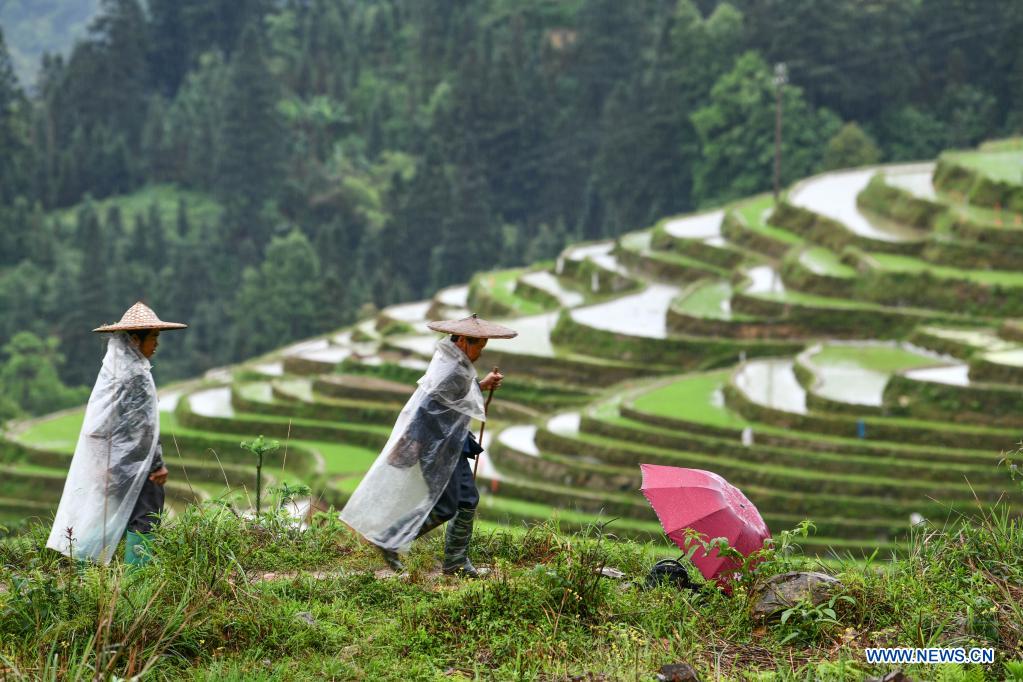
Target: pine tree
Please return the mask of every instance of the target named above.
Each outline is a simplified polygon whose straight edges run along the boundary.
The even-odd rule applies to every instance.
[[[385,229],[383,237],[383,246],[380,263],[366,262],[378,270],[387,272],[389,280],[404,285],[413,296],[420,296],[427,293],[431,277],[428,260],[451,206],[449,185],[439,142],[432,140],[428,144],[426,154],[417,166],[415,176],[396,198],[397,207],[394,216]]]
[[[17,81],[10,56],[7,50],[2,29],[0,26],[0,204],[9,202],[24,184],[21,177],[22,171],[17,167],[26,143],[18,129],[18,118],[19,112],[25,101]]]
[[[101,13],[89,28],[100,48],[101,81],[88,85],[94,90],[91,96],[100,99],[100,108],[103,118],[90,122],[94,124],[105,123],[123,137],[131,150],[138,150],[147,107],[148,70],[147,53],[148,32],[145,16],[138,0],[102,0]]]
[[[233,59],[224,100],[224,113],[218,148],[217,170],[217,192],[227,210],[226,218],[231,227],[231,244],[246,241],[261,245],[269,235],[270,228],[264,217],[264,206],[278,196],[284,176],[285,130],[278,109],[278,89],[265,61],[261,34],[255,24],[250,24],[243,32],[239,47]]]
[[[167,163],[170,178],[186,187],[197,188],[205,191],[216,190],[218,179],[217,171],[221,129],[224,119],[224,95],[230,74],[230,68],[219,54],[211,53],[202,56],[198,67],[187,76],[167,114],[166,131]]]
[[[183,7],[187,3],[182,0],[148,0],[151,39],[148,54],[149,66],[153,81],[165,96],[172,97],[177,91],[190,65],[192,37],[184,18]]]
[[[487,188],[480,168],[474,161],[477,157],[468,147],[462,155],[461,165],[454,168],[452,174],[450,208],[443,221],[439,242],[432,251],[430,265],[432,290],[469,279],[473,273],[487,268],[498,261],[500,241],[494,238],[492,210],[489,201]]]
[[[579,11],[579,35],[575,55],[576,63],[574,69],[580,87],[579,108],[584,120],[596,122],[602,113],[605,100],[616,85],[629,79],[636,73],[641,62],[641,50],[648,42],[644,3],[638,1],[624,2],[617,0],[585,0]]]

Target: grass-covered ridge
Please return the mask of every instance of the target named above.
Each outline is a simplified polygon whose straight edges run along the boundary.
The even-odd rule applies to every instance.
[[[99,667],[104,677],[144,674],[150,679],[234,680],[337,679],[430,679],[453,675],[484,679],[652,679],[659,666],[686,661],[708,680],[858,680],[886,669],[865,665],[863,649],[870,646],[995,646],[997,664],[986,668],[922,667],[904,670],[915,679],[1016,679],[1018,650],[1023,638],[1021,601],[1023,530],[1002,506],[989,509],[979,521],[955,520],[917,532],[905,560],[894,564],[839,562],[828,567],[843,583],[832,601],[834,617],[804,606],[765,623],[750,616],[753,596],[766,577],[790,569],[819,567],[797,550],[800,534],[781,534],[756,567],[746,571],[730,597],[710,586],[689,593],[667,585],[643,590],[645,572],[664,551],[662,544],[611,541],[594,526],[579,535],[564,534],[554,524],[478,533],[474,553],[495,571],[486,581],[463,582],[439,576],[434,566],[440,538],[419,542],[408,561],[409,573],[401,578],[379,571],[376,555],[330,516],[321,515],[308,531],[298,532],[284,516],[272,511],[258,521],[239,517],[222,504],[205,504],[167,521],[154,538],[152,564],[130,573],[120,567],[77,569],[41,549],[48,528],[34,525],[20,538],[0,545],[4,574],[0,587],[0,667],[10,679],[73,678]],[[621,580],[600,576],[602,568],[622,571]]]

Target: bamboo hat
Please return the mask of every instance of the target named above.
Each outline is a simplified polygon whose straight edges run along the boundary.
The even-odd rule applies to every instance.
[[[104,325],[92,330],[96,332],[109,332],[143,330],[166,330],[187,328],[187,324],[172,322],[165,322],[159,319],[153,310],[140,301],[126,311],[118,323]]]
[[[442,333],[475,338],[488,338],[509,339],[517,336],[518,332],[504,326],[481,319],[475,313],[468,317],[456,320],[435,321],[427,324],[430,329]]]

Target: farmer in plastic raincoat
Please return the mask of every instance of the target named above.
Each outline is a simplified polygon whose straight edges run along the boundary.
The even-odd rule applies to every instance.
[[[93,331],[112,332],[100,372],[88,403],[83,424],[47,546],[77,560],[108,563],[126,529],[125,560],[129,565],[145,563],[148,555],[143,551],[146,537],[163,509],[165,484],[168,472],[164,465],[159,438],[159,417],[155,384],[151,375],[149,359],[156,350],[160,330],[186,328],[185,324],[164,322],[148,307],[139,302],[127,310],[118,324],[101,326]]]
[[[401,412],[386,445],[342,511],[341,518],[380,549],[391,569],[404,571],[398,552],[406,552],[412,541],[447,521],[443,568],[444,574],[476,577],[480,575],[467,556],[479,497],[468,461],[483,451],[469,430],[471,419],[486,421],[482,390],[498,389],[504,376],[495,371],[478,381],[474,366],[489,338],[513,338],[518,332],[473,316],[464,319],[429,323],[431,329],[451,335],[438,341],[435,354],[418,387]]]

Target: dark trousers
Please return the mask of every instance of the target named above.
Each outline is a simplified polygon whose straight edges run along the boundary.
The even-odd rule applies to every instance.
[[[442,522],[449,520],[454,517],[459,508],[466,508],[475,509],[479,501],[479,494],[473,476],[471,460],[462,455],[459,460],[444,490],[438,499],[430,515],[432,519]]]
[[[132,510],[127,526],[127,531],[138,533],[149,533],[158,520],[158,516],[163,510],[165,499],[164,487],[153,482],[147,477],[140,491],[139,496]]]

